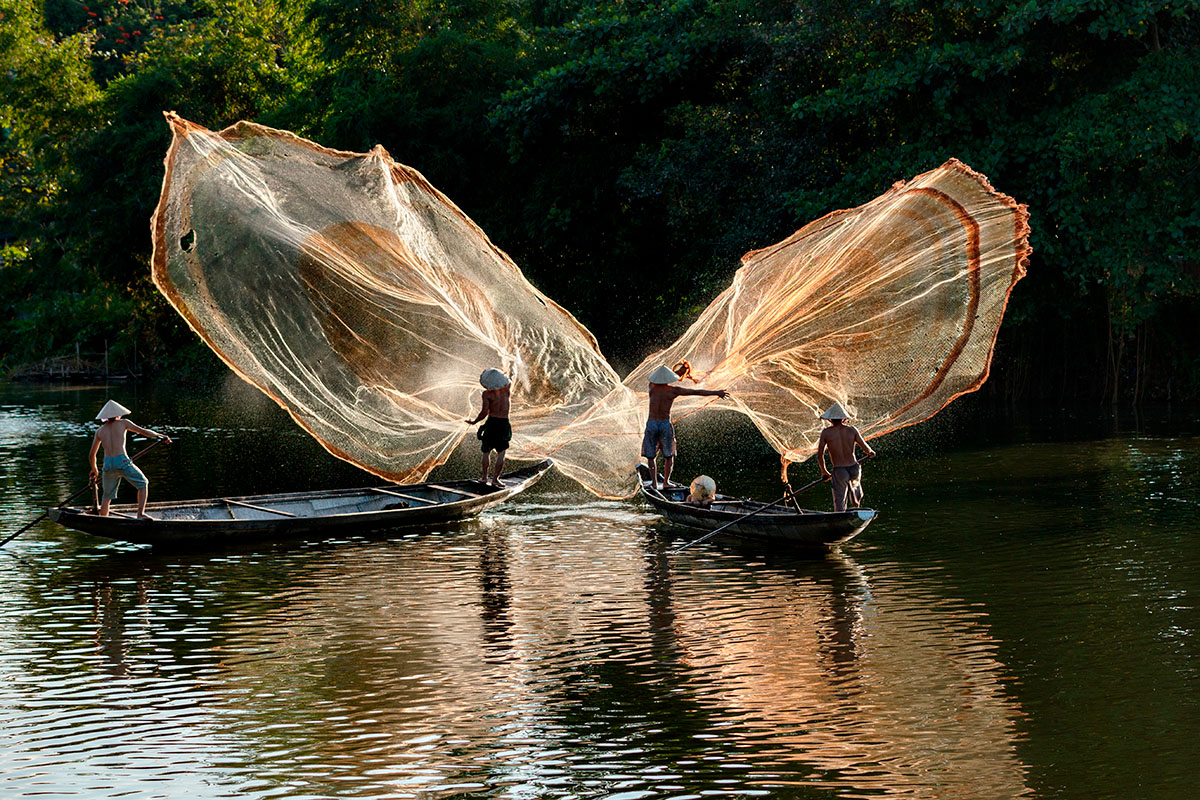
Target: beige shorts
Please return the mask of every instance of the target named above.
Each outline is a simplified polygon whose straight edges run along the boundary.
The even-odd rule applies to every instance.
[[[833,468],[831,477],[834,511],[846,511],[848,501],[855,507],[860,505],[863,495],[863,491],[861,483],[861,466],[857,465]]]

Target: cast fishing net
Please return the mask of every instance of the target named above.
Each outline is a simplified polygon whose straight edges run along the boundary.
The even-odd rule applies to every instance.
[[[875,436],[921,421],[983,382],[1010,289],[1023,274],[1029,250],[1026,209],[993,190],[982,176],[954,160],[856,209],[831,213],[770,248],[747,254],[732,283],[674,346],[651,356],[622,382],[600,353],[594,338],[574,317],[537,290],[469,218],[414,170],[394,162],[380,146],[365,155],[330,150],[287,133],[244,122],[215,133],[168,113],[173,135],[160,202],[153,218],[155,284],[193,329],[240,376],[274,399],[330,452],[384,478],[401,482],[421,480],[473,431],[463,421],[478,413],[481,370],[496,366],[512,378],[513,458],[553,457],[561,471],[606,497],[629,495],[645,417],[647,375],[658,364],[687,360],[703,386],[728,389],[734,396],[720,405],[747,414],[786,461],[812,454],[822,408],[837,399],[851,411],[865,436]],[[681,398],[677,411],[699,408],[700,398]]]

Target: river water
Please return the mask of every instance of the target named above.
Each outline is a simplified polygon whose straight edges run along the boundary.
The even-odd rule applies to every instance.
[[[108,542],[43,522],[4,547],[0,557],[0,798],[676,798],[1195,798],[1200,756],[1200,663],[1198,651],[1200,415],[1160,408],[1143,418],[1051,413],[1038,420],[980,410],[966,397],[931,422],[874,442],[882,456],[867,467],[868,501],[882,516],[842,550],[822,557],[737,549],[711,541],[674,553],[692,535],[669,527],[638,501],[600,502],[557,475],[474,521],[396,536],[174,553]],[[271,404],[232,379],[219,388],[0,386],[0,473],[7,534],[85,483],[93,414],[110,395],[136,410],[132,418],[178,439],[142,460],[154,500],[373,484],[378,481],[327,455]],[[721,416],[681,427],[680,479],[703,469],[727,492],[777,497],[777,463],[751,430]],[[438,475],[472,476],[477,457],[468,450]],[[793,484],[807,481],[813,468],[794,467]]]

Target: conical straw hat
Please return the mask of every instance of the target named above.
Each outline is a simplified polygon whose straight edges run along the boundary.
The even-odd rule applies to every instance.
[[[129,414],[130,410],[118,403],[110,399],[106,403],[98,413],[95,419],[106,420]]]
[[[679,376],[667,366],[663,365],[657,368],[649,375],[648,379],[650,383],[661,384],[667,384],[680,380]]]
[[[842,405],[838,402],[834,402],[832,406],[821,415],[821,419],[830,420],[846,420],[851,418]]]
[[[690,496],[693,500],[702,501],[713,497],[715,493],[716,487],[715,481],[711,477],[704,475],[700,475],[693,479],[690,485]]]
[[[497,390],[509,385],[510,382],[507,376],[498,370],[490,367],[482,372],[479,379],[481,384],[485,389],[492,390]]]

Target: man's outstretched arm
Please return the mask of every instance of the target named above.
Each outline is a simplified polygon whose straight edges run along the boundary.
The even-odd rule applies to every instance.
[[[677,396],[683,396],[687,395],[696,396],[717,396],[723,399],[730,397],[728,391],[723,389],[716,390],[696,389],[692,389],[681,387],[676,387]]]
[[[475,424],[489,416],[491,409],[491,404],[490,399],[485,392],[482,398],[482,406],[479,413],[475,419],[465,420],[469,424]]]
[[[127,428],[147,438],[160,439],[170,441],[169,436],[157,432],[150,429],[139,426],[131,422],[127,421]]]

